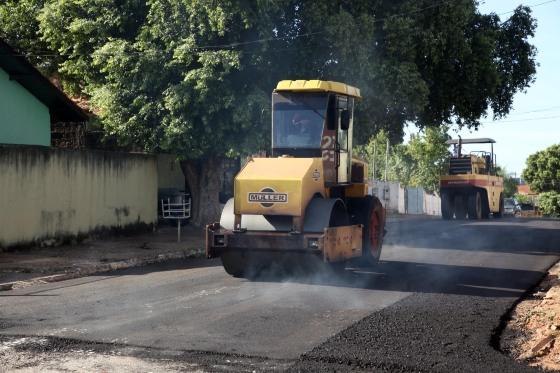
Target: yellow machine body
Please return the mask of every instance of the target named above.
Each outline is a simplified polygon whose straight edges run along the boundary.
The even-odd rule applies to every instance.
[[[442,218],[447,219],[458,218],[481,219],[488,218],[491,213],[495,217],[501,217],[503,210],[504,189],[503,178],[496,173],[497,168],[493,148],[494,140],[489,138],[471,139],[460,139],[450,140],[446,143],[455,146],[455,155],[450,158],[446,174],[440,176],[440,189]],[[477,150],[468,154],[463,154],[462,147],[468,144],[490,144],[491,148],[490,152]]]
[[[342,83],[316,80],[286,80],[278,83],[272,98],[272,153],[270,157],[251,157],[234,179],[234,197],[226,203],[220,221],[206,226],[206,251],[209,258],[220,256],[227,272],[235,276],[246,276],[248,262],[263,263],[262,254],[307,257],[319,257],[325,262],[343,262],[351,258],[363,257],[373,263],[379,259],[384,231],[385,213],[378,199],[368,194],[367,163],[352,157],[352,135],[354,100],[360,98],[359,89]]]
[[[312,198],[317,195],[325,196],[325,187],[323,177],[323,166],[321,158],[301,158],[280,157],[276,158],[252,158],[242,169],[236,177],[234,182],[235,190],[234,197],[235,201],[234,214],[243,214],[282,215],[303,216],[307,205]]]
[[[500,199],[504,190],[503,185],[503,178],[495,175],[475,174],[466,174],[464,175],[443,175],[440,179],[440,186],[446,189],[452,189],[457,190],[461,189],[476,188],[484,190],[488,197],[489,207],[490,213],[498,213],[500,210]]]
[[[311,92],[329,92],[336,93],[350,97],[361,98],[360,90],[357,88],[340,82],[316,80],[283,80],[278,83],[275,92],[302,92],[306,93]]]

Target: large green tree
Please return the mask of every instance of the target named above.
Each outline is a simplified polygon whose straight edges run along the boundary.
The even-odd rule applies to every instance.
[[[529,156],[526,162],[526,167],[523,171],[522,176],[525,181],[527,181],[531,189],[539,194],[538,203],[541,210],[545,215],[556,216],[560,216],[560,144],[556,144]]]
[[[517,188],[519,184],[518,180],[510,175],[507,171],[505,167],[498,166],[496,171],[497,175],[503,177],[503,188],[504,186],[503,194],[505,198],[509,198],[514,197],[517,193]]]
[[[297,34],[310,35],[293,40],[289,39],[285,42],[298,47],[287,52],[290,61],[294,61],[295,76],[312,76],[347,81],[362,88],[364,99],[357,113],[360,124],[355,133],[362,142],[385,127],[393,142],[401,141],[403,124],[409,120],[420,127],[437,126],[454,122],[469,127],[477,127],[481,117],[485,117],[490,108],[496,118],[509,114],[515,92],[525,89],[534,79],[536,50],[527,40],[534,35],[536,24],[528,7],[518,7],[508,19],[502,22],[496,14],[481,14],[477,9],[477,2],[469,0],[445,1],[440,2],[405,0],[397,1],[293,1],[294,18],[302,20],[287,28],[285,35]]]
[[[450,154],[446,142],[449,138],[446,126],[438,128],[429,127],[421,133],[412,136],[408,144],[398,144],[389,148],[389,155],[386,154],[388,134],[383,129],[366,144],[355,148],[357,154],[366,159],[371,166],[375,163],[375,174],[372,173],[373,178],[379,180],[385,178],[385,168],[387,168],[387,180],[399,182],[404,186],[422,187],[429,192],[436,192],[439,188],[439,177],[447,167]]]
[[[447,126],[437,128],[428,127],[423,134],[416,135],[412,137],[406,149],[415,163],[415,171],[411,180],[411,184],[417,186],[421,186],[429,192],[439,191],[439,181],[441,173],[447,168],[450,154],[446,141],[451,138],[447,133]]]
[[[528,7],[519,7],[503,23],[496,14],[479,14],[476,0],[433,1],[343,0],[259,0],[251,1],[221,0],[91,0],[9,0],[0,4],[0,34],[29,54],[47,74],[55,74],[70,93],[85,95],[91,99],[92,109],[99,117],[107,134],[118,138],[122,144],[147,151],[174,152],[182,157],[195,203],[195,222],[202,223],[215,219],[218,211],[219,164],[221,158],[267,147],[269,140],[269,96],[275,82],[281,79],[321,79],[341,80],[360,87],[364,97],[356,112],[356,137],[362,144],[383,128],[394,144],[401,140],[404,122],[412,122],[421,127],[436,127],[453,121],[475,128],[490,108],[497,118],[508,114],[515,92],[525,89],[533,80],[535,72],[535,50],[528,40],[534,34],[535,22]]]
[[[523,171],[522,175],[523,179],[527,182],[532,190],[538,193],[545,192],[553,192],[560,193],[560,144],[549,146],[544,150],[535,153],[529,156],[526,162],[526,167]]]

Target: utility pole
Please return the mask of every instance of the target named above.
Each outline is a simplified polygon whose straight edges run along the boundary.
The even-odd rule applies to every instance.
[[[376,170],[376,142],[374,142],[373,149],[373,160],[372,175],[372,179],[375,180]]]
[[[390,142],[389,144],[389,139],[387,139],[386,146],[385,164],[384,179],[384,181],[387,181],[387,174],[388,166],[389,150]]]

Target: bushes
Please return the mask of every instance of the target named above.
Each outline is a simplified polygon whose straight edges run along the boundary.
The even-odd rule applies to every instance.
[[[539,207],[544,215],[556,217],[560,217],[560,193],[554,192],[544,192],[539,195]]]
[[[521,204],[523,204],[532,203],[531,199],[526,195],[522,194],[515,194],[514,197],[517,202]]]

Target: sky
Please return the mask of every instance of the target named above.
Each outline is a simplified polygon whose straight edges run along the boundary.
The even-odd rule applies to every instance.
[[[536,81],[524,92],[517,93],[514,98],[513,108],[508,116],[498,121],[493,121],[491,116],[481,119],[482,125],[478,131],[461,130],[457,133],[453,129],[448,133],[455,139],[459,133],[462,138],[489,137],[495,139],[494,150],[497,155],[497,162],[509,172],[520,176],[528,156],[551,145],[560,143],[560,0],[530,0],[522,2],[510,0],[481,0],[480,9],[482,13],[494,12],[498,14],[511,11],[521,4],[532,7],[533,15],[537,21],[537,27],[534,38],[530,41],[538,49],[536,59],[538,63],[536,77]],[[405,131],[405,142],[409,140],[410,134],[419,132],[415,127],[409,126]],[[502,20],[508,19],[509,14],[499,15]],[[489,150],[482,146],[479,150]]]

